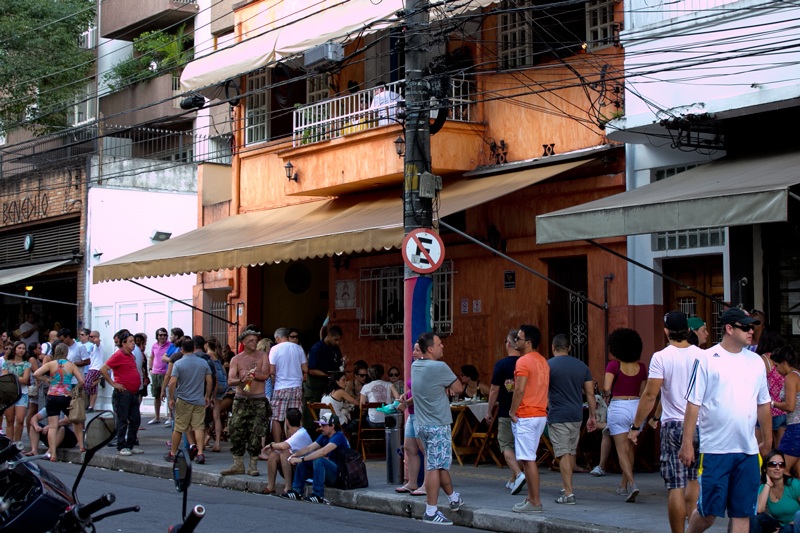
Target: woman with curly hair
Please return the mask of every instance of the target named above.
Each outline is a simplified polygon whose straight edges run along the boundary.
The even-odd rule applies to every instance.
[[[641,338],[636,331],[626,328],[619,328],[610,334],[608,340],[609,351],[617,359],[609,362],[606,369],[603,395],[608,404],[608,428],[616,446],[622,477],[617,494],[626,497],[626,502],[634,502],[639,492],[633,476],[634,448],[627,436],[635,417],[641,395],[647,380],[647,367],[640,360],[643,347]]]

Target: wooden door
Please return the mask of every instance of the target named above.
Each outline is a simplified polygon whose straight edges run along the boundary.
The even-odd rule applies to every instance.
[[[670,259],[665,259],[662,264],[663,273],[720,300],[724,298],[724,281],[721,254],[704,256]],[[664,311],[679,310],[686,312],[690,317],[697,316],[705,321],[710,334],[705,348],[719,342],[719,330],[717,319],[721,311],[713,301],[666,279],[663,279]]]

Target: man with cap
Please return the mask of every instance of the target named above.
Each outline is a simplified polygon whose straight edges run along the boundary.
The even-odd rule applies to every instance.
[[[688,326],[690,331],[696,335],[697,339],[697,346],[702,348],[705,344],[709,336],[709,333],[705,323],[700,317],[692,317],[688,319]]]
[[[268,421],[270,414],[270,406],[265,394],[265,382],[270,376],[269,360],[266,352],[257,350],[259,332],[247,329],[239,335],[239,342],[243,344],[243,351],[232,358],[229,366],[228,385],[236,388],[232,409],[232,415],[228,425],[234,465],[222,471],[221,475],[236,475],[245,473],[243,458],[245,451],[249,453],[250,460],[247,473],[252,476],[258,476],[257,461],[262,448],[261,440],[266,436]]]
[[[316,441],[292,454],[289,458],[290,463],[297,466],[295,472],[291,491],[282,495],[287,498],[296,500],[300,499],[305,481],[308,477],[307,467],[311,463],[313,470],[312,495],[302,498],[306,501],[313,503],[329,503],[324,497],[324,485],[333,486],[337,480],[338,472],[338,457],[341,451],[350,447],[347,439],[342,432],[338,416],[331,412],[324,414],[316,422],[319,427],[321,434]]]
[[[749,517],[754,514],[760,480],[759,451],[764,455],[772,448],[772,424],[769,393],[763,363],[759,356],[745,348],[752,343],[754,326],[761,323],[740,309],[732,308],[725,311],[719,318],[722,336],[720,343],[703,352],[695,363],[690,379],[684,421],[684,429],[679,458],[688,467],[695,463],[695,448],[693,443],[698,416],[701,435],[700,452],[699,498],[696,512],[692,514],[689,524],[689,533],[701,532],[711,527],[716,517],[729,513],[731,533],[746,533],[749,529]],[[753,432],[757,419],[762,429],[763,441],[759,444]]]
[[[684,533],[686,520],[695,507],[698,495],[697,448],[700,434],[696,430],[693,443],[695,450],[695,462],[690,466],[683,465],[678,456],[681,447],[686,403],[685,397],[695,360],[703,354],[701,349],[689,343],[689,320],[684,312],[673,311],[664,315],[664,332],[668,340],[668,346],[652,355],[647,382],[629,432],[628,437],[634,444],[656,402],[656,398],[660,391],[662,408],[660,437],[661,447],[661,473],[668,491],[668,515],[672,533]]]

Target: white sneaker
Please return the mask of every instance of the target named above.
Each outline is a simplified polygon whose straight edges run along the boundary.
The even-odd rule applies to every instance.
[[[130,449],[131,454],[143,454],[144,452],[144,450],[140,448],[136,447],[134,447]]]
[[[130,456],[132,455],[132,451],[131,450],[127,448],[124,448],[118,451],[118,455],[123,456]]]
[[[523,472],[520,472],[512,484],[511,489],[511,495],[517,495],[521,491],[526,482],[525,476]]]
[[[589,471],[590,475],[598,477],[607,475],[606,474],[606,472],[598,465],[599,466],[595,466],[590,472]]]
[[[505,484],[505,488],[508,490],[511,490],[513,486],[513,481],[509,481]]]

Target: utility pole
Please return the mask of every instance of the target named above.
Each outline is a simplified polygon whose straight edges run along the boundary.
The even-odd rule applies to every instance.
[[[430,135],[430,84],[425,78],[429,64],[428,44],[429,32],[429,0],[412,0],[407,3],[408,12],[405,45],[405,96],[406,102],[404,180],[403,208],[404,212],[404,231],[406,235],[416,229],[432,227],[432,198],[420,198],[420,175],[431,172]],[[403,348],[406,380],[410,378],[411,354],[413,345],[419,334],[432,329],[431,308],[431,293],[432,279],[430,275],[417,274],[406,264],[404,268],[404,339]]]

